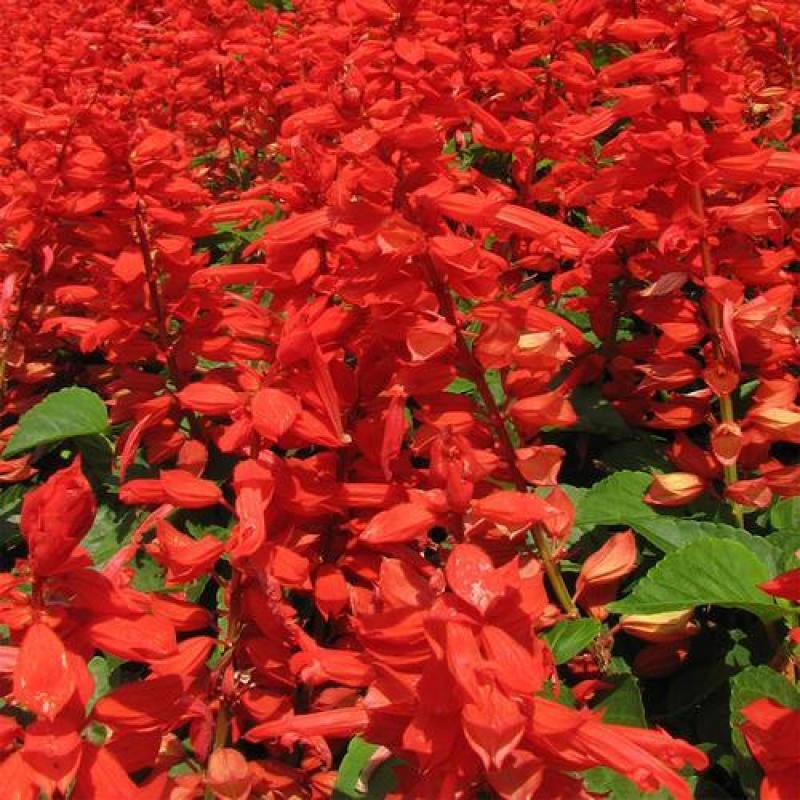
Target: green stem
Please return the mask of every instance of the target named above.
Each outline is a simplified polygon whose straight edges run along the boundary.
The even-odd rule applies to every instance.
[[[222,701],[216,715],[215,731],[213,749],[216,750],[225,747],[228,739],[229,725],[230,720],[228,714],[224,701]]]

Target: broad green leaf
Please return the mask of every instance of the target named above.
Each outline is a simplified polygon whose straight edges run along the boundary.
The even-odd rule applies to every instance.
[[[603,710],[603,720],[608,723],[637,727],[647,727],[647,722],[638,682],[633,675],[622,675],[609,678],[616,684],[615,688],[595,707]]]
[[[778,501],[771,509],[769,515],[769,519],[771,527],[776,530],[783,530],[800,531],[800,497],[792,497]]]
[[[752,612],[764,619],[773,619],[781,615],[782,609],[756,586],[770,579],[769,569],[753,552],[740,542],[722,539],[705,538],[668,554],[639,581],[630,595],[609,605],[609,610],[619,614],[652,614],[708,605],[737,608]]]
[[[731,680],[730,711],[731,736],[740,778],[746,789],[749,797],[756,798],[761,775],[760,770],[750,753],[740,727],[743,721],[742,709],[760,699],[769,698],[788,708],[800,710],[800,690],[787,681],[782,675],[766,666],[757,666],[744,669]]]
[[[600,525],[628,525],[655,547],[666,553],[670,553],[691,543],[708,538],[734,540],[751,550],[769,569],[772,577],[778,570],[781,560],[780,551],[762,537],[754,536],[740,529],[723,523],[694,520],[660,513],[643,501],[643,497],[653,477],[643,472],[622,471],[614,474],[595,485],[576,502],[576,527],[585,528]]]
[[[792,684],[780,673],[765,665],[746,667],[731,680],[731,723],[737,727],[742,721],[741,710],[751,703],[764,698],[771,698],[780,704],[793,709],[800,710],[800,688]]]
[[[627,525],[632,526],[634,521],[653,518],[658,516],[657,512],[643,501],[643,497],[652,480],[652,476],[645,472],[621,471],[614,474],[594,485],[580,500],[576,507],[575,525],[581,528],[587,528],[599,525]]]
[[[556,665],[565,663],[584,650],[599,634],[602,628],[598,620],[588,619],[567,620],[561,621],[543,635],[552,651]]]
[[[641,790],[630,780],[616,771],[606,767],[596,767],[583,773],[585,786],[594,795],[603,796],[603,800],[673,800],[673,794],[667,790],[661,789],[655,792],[645,792]]]
[[[109,425],[107,410],[104,401],[95,393],[87,389],[79,387],[70,387],[50,395],[20,417],[18,427],[3,453],[3,458],[8,458],[35,447],[53,443],[80,436],[105,433]]]
[[[574,505],[580,503],[585,496],[590,490],[585,487],[579,487],[566,484],[559,484],[559,488],[567,495]],[[552,490],[552,487],[537,487],[535,491],[539,496],[546,498]]]
[[[359,780],[370,759],[377,749],[376,745],[371,744],[360,737],[355,737],[350,742],[346,753],[340,765],[332,800],[382,800],[388,792],[396,790],[396,781],[392,768],[398,761],[394,759],[390,759],[379,766],[370,777],[366,793],[362,793],[358,789]]]
[[[631,523],[633,528],[653,545],[667,554],[694,542],[709,538],[724,539],[736,541],[745,546],[770,568],[771,575],[778,571],[781,558],[781,552],[764,538],[752,535],[741,529],[722,523],[701,521],[667,516],[657,516],[650,519],[644,519]]]
[[[780,567],[779,572],[787,571],[797,566],[800,560],[796,554],[800,549],[800,528],[778,530],[764,538],[766,541],[780,552]]]
[[[107,436],[94,434],[75,437],[70,444],[70,448],[80,454],[82,470],[85,476],[93,486],[117,489],[118,482],[113,470],[114,447],[111,441]]]
[[[699,706],[705,700],[728,681],[734,670],[723,662],[718,661],[709,665],[705,664],[682,670],[676,679],[671,681],[668,695],[665,703],[667,710],[663,716],[667,719],[672,719],[686,713]]]

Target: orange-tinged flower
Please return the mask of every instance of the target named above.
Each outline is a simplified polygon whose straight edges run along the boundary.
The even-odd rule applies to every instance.
[[[545,394],[529,396],[515,402],[511,409],[511,415],[515,421],[526,429],[534,431],[550,426],[567,427],[577,422],[577,416],[571,404],[562,391],[556,390]]]
[[[616,20],[608,29],[609,34],[615,38],[625,42],[639,43],[649,41],[661,37],[672,35],[672,27],[656,19],[641,17],[635,18],[621,18]]]
[[[724,465],[731,465],[736,463],[742,448],[742,431],[738,424],[730,422],[728,423],[721,423],[715,427],[711,435],[711,442],[712,450],[718,461]]]
[[[314,593],[315,601],[323,617],[327,619],[331,616],[338,616],[347,606],[350,600],[350,593],[348,584],[341,570],[332,564],[322,564],[317,570],[314,582]]]
[[[749,480],[740,480],[727,485],[725,491],[725,497],[730,500],[743,506],[762,509],[768,507],[772,500],[773,494],[765,478],[757,478]]]
[[[697,498],[707,490],[707,482],[698,475],[684,472],[676,472],[656,475],[653,480],[645,496],[645,501],[654,505],[677,506],[686,504]]]
[[[535,446],[516,450],[518,468],[528,482],[535,486],[556,485],[558,475],[565,453],[563,449],[554,445]]]
[[[554,511],[549,504],[542,498],[535,494],[515,491],[499,491],[472,502],[472,509],[475,514],[513,529],[529,526],[544,519]]]
[[[772,406],[762,406],[749,411],[747,419],[761,429],[780,440],[800,443],[800,411],[793,408],[784,408]]]
[[[606,617],[605,605],[614,599],[622,579],[635,568],[637,553],[635,538],[631,530],[614,535],[597,551],[587,558],[583,565],[576,584],[576,601],[593,615],[601,619]]]
[[[199,382],[191,384],[180,391],[177,396],[182,406],[196,412],[209,415],[226,415],[240,407],[243,401],[237,392],[225,385],[211,382]]]
[[[225,800],[245,800],[249,797],[253,780],[247,760],[239,751],[232,748],[224,747],[213,750],[208,760],[206,772],[206,784],[216,797]]]
[[[628,530],[610,537],[602,547],[591,555],[584,563],[578,579],[578,592],[585,585],[604,583],[617,580],[630,573],[635,565],[637,553],[635,539],[632,531]]]
[[[160,474],[160,482],[167,502],[181,508],[204,508],[215,505],[222,501],[222,494],[218,486],[211,481],[197,477],[186,471],[178,469],[174,470],[162,470]]]
[[[406,338],[406,345],[414,362],[423,361],[437,357],[451,347],[455,341],[453,328],[446,320],[439,318],[430,319],[420,318],[409,328]]]
[[[362,541],[372,544],[379,544],[405,542],[412,541],[427,533],[437,523],[437,516],[421,504],[412,502],[399,504],[390,509],[376,514],[369,523],[361,535]]]
[[[156,540],[147,547],[148,553],[167,568],[167,584],[186,583],[209,571],[220,557],[225,548],[225,543],[210,535],[206,535],[198,540],[184,534],[163,519],[156,524]]]
[[[290,715],[279,720],[266,722],[250,729],[244,737],[250,741],[256,741],[285,736],[313,737],[320,736],[335,738],[347,738],[364,731],[368,722],[368,713],[363,707],[357,706],[297,715]]]
[[[668,612],[646,615],[627,615],[622,617],[619,623],[620,628],[631,635],[649,642],[658,643],[667,643],[684,639],[698,631],[697,626],[692,623],[693,609],[684,611]]]
[[[254,396],[251,401],[251,411],[253,418],[253,425],[257,432],[269,442],[274,443],[290,429],[301,410],[301,403],[292,395],[272,387],[262,387]]]

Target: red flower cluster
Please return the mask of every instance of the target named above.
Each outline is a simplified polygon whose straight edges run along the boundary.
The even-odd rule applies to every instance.
[[[581,649],[591,666],[558,670],[546,634],[558,622],[599,624],[640,558],[633,531],[607,536],[583,559],[573,591],[561,565],[574,555],[575,494],[559,486],[559,475],[591,462],[592,435],[581,429],[581,402],[592,395],[674,464],[654,478],[645,499],[657,506],[681,506],[705,494],[742,526],[745,515],[800,493],[791,447],[800,443],[795,302],[800,201],[799,83],[800,5],[788,0],[556,0],[343,0],[300,0],[297,5],[219,1],[0,2],[0,96],[0,389],[7,442],[19,417],[61,386],[79,384],[101,395],[110,411],[112,458],[76,438],[67,454],[42,446],[0,462],[2,484],[38,480],[18,512],[23,544],[0,577],[0,622],[10,632],[0,656],[8,713],[0,717],[0,782],[7,797],[165,800],[330,797],[345,741],[358,734],[380,747],[364,775],[394,755],[397,798],[597,798],[582,774],[605,766],[647,792],[665,788],[678,800],[692,798],[683,768],[705,769],[705,753],[665,731],[605,721],[600,707],[616,632],[647,641],[633,662],[639,675],[660,677],[681,665],[696,629],[691,611],[628,617]],[[773,776],[768,731],[757,707],[743,730],[777,800],[789,800],[788,779]],[[95,545],[105,526],[112,548],[101,555]]]

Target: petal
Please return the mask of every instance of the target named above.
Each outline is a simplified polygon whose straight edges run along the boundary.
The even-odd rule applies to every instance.
[[[53,719],[65,706],[75,690],[75,679],[69,667],[66,651],[59,637],[44,623],[35,623],[27,632],[21,645],[14,674],[14,694],[19,702],[33,712],[47,719]]]

